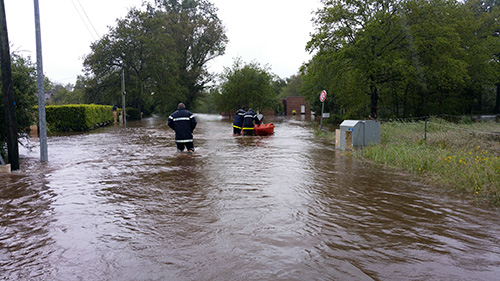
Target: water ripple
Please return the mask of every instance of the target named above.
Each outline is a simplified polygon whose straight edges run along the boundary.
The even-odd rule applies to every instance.
[[[127,127],[110,127],[87,133],[49,137],[49,163],[40,164],[37,149],[22,152],[22,171],[1,177],[0,201],[2,208],[0,220],[0,279],[9,280],[325,280],[387,280],[399,279],[422,280],[494,280],[500,273],[499,210],[473,204],[453,193],[437,192],[435,187],[424,185],[402,173],[353,158],[351,154],[336,150],[329,141],[315,136],[307,121],[276,119],[276,134],[266,137],[231,137],[231,122],[212,115],[198,115],[199,123],[194,135],[196,151],[193,155],[176,152],[173,133],[160,117],[130,123]]]

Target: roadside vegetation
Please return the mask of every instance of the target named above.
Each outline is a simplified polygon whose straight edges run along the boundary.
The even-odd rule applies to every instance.
[[[322,1],[323,5],[315,14],[313,21],[316,28],[305,48],[315,55],[302,67],[301,92],[306,96],[313,111],[319,112],[322,107],[319,97],[321,90],[327,90],[328,96],[324,103],[325,112],[344,115],[344,119],[356,119],[370,117],[376,119],[394,116],[401,117],[438,115],[445,113],[457,115],[492,113],[500,113],[499,60],[498,20],[500,13],[499,1],[467,0],[463,1],[451,0],[422,1],[418,0],[392,1],[386,0],[370,0],[362,1],[340,0],[336,1]]]
[[[381,144],[360,150],[355,153],[375,162],[394,167],[401,168],[414,174],[421,175],[424,180],[435,185],[442,185],[471,195],[482,201],[486,201],[497,206],[500,206],[500,124],[496,122],[484,122],[474,123],[469,120],[456,123],[446,121],[442,119],[431,119],[427,124],[427,133],[425,138],[425,121],[411,122],[383,122],[381,128]]]

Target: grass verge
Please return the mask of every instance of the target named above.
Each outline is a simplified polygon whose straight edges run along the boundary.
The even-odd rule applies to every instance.
[[[404,169],[414,174],[420,174],[427,181],[433,184],[446,186],[468,194],[478,199],[500,206],[500,124],[493,122],[482,122],[478,123],[466,122],[453,123],[438,119],[432,119],[427,124],[427,131],[423,121],[410,123],[396,122],[384,122],[381,126],[381,144],[367,147],[354,153],[375,162],[390,166]]]

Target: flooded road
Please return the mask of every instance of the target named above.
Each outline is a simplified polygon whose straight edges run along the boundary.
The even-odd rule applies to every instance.
[[[172,130],[167,128],[165,118],[151,118],[138,122],[129,122],[126,127],[110,127],[83,134],[49,137],[49,163],[39,163],[39,149],[22,150],[21,171],[0,177],[0,280],[467,280],[498,280],[500,273],[500,210],[476,205],[452,193],[442,192],[440,188],[423,185],[404,174],[376,165],[366,163],[334,148],[331,142],[315,137],[308,122],[297,120],[275,120],[275,134],[267,137],[231,137],[231,122],[212,115],[197,115],[198,126],[194,133],[196,152],[192,155],[176,152]]]

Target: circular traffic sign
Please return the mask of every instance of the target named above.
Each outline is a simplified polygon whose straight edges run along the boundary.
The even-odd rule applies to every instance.
[[[323,90],[320,95],[320,101],[323,102],[325,101],[327,92],[325,91],[327,90]]]

